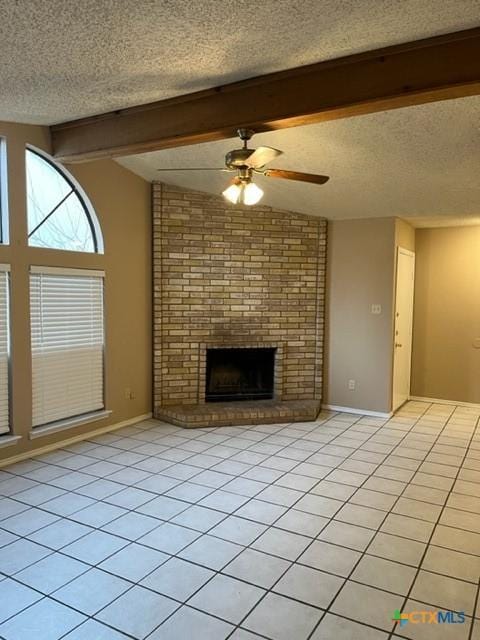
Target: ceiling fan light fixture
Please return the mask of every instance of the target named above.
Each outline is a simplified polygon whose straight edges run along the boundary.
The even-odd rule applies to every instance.
[[[251,181],[249,180],[243,180],[230,185],[227,189],[223,191],[223,195],[227,200],[233,204],[243,204],[249,206],[255,205],[260,201],[264,194],[263,190]]]
[[[284,169],[265,168],[276,158],[284,152],[270,147],[259,147],[250,150],[247,143],[255,132],[250,129],[238,129],[238,134],[243,143],[243,148],[230,150],[225,157],[225,169],[210,167],[185,167],[181,169],[158,169],[158,171],[235,171],[237,175],[223,192],[224,198],[233,204],[243,204],[250,206],[258,203],[263,197],[263,190],[251,181],[253,175],[260,174],[268,178],[280,178],[313,184],[324,184],[329,180],[328,176],[322,176],[315,173],[305,173],[301,171],[292,171]]]
[[[223,195],[229,202],[233,204],[238,204],[239,200],[242,190],[243,185],[231,184],[228,188],[223,191]]]
[[[243,204],[251,206],[256,204],[260,201],[264,194],[263,190],[254,183],[253,182],[249,182],[243,186],[244,188],[241,201]]]
[[[264,194],[263,190],[252,182],[252,176],[258,174],[271,178],[290,180],[319,185],[324,184],[329,180],[328,176],[281,169],[267,168],[265,167],[277,157],[283,154],[281,150],[261,146],[254,149],[249,148],[247,142],[252,136],[254,132],[248,129],[239,129],[238,134],[243,143],[243,147],[239,149],[234,149],[228,152],[225,157],[225,168],[205,167],[194,167],[175,169],[171,168],[167,169],[162,168],[157,171],[235,171],[237,175],[223,192],[225,199],[233,204],[243,204],[249,206],[255,205],[260,201]]]

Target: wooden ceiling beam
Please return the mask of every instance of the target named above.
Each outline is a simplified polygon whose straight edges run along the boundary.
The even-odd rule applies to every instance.
[[[468,30],[394,46],[257,77],[182,96],[51,126],[51,132],[54,155],[60,160],[71,162],[134,154],[174,147],[217,140],[235,136],[237,127],[247,127],[259,132],[309,124],[431,102],[480,94],[480,28]]]

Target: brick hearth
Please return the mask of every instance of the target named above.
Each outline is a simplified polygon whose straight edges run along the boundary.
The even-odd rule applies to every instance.
[[[197,427],[209,427],[296,422],[311,421],[315,419],[319,412],[319,403],[315,400],[282,401],[276,400],[256,400],[254,401],[226,402],[207,403],[192,405],[179,405],[157,409],[157,417],[165,421],[188,428]]]
[[[157,183],[153,186],[154,262],[154,393],[155,415],[184,426],[217,426],[221,424],[247,424],[311,419],[318,411],[321,403],[322,385],[326,246],[326,219],[263,207],[240,207],[229,205],[222,198]],[[206,350],[213,347],[276,347],[274,400],[227,403],[205,403],[205,366]]]

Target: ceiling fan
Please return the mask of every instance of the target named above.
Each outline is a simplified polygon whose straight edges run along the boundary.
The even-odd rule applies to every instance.
[[[224,197],[233,204],[253,205],[258,203],[264,194],[263,190],[253,182],[253,175],[257,174],[273,178],[278,178],[322,185],[328,181],[330,177],[320,175],[265,167],[284,152],[270,147],[261,146],[255,149],[248,148],[248,142],[255,132],[245,128],[240,128],[237,133],[243,144],[242,148],[229,151],[225,157],[225,168],[179,168],[158,169],[158,171],[232,171],[237,172],[230,184],[223,192]]]

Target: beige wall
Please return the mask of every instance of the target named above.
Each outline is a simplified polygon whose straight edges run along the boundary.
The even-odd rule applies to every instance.
[[[416,273],[412,373],[412,395],[458,401],[480,403],[480,341],[480,321],[480,226],[431,229],[418,229],[416,236]]]
[[[12,355],[11,378],[11,420],[14,434],[23,436],[20,442],[14,446],[0,448],[0,459],[128,419],[151,411],[151,197],[150,184],[112,161],[93,162],[69,167],[89,196],[98,216],[102,229],[105,247],[105,255],[84,254],[66,251],[56,251],[27,247],[27,237],[24,152],[27,143],[49,151],[48,133],[45,128],[4,123],[0,123],[0,135],[6,139],[7,147],[10,245],[0,247],[0,263],[11,264],[11,347]],[[106,408],[113,412],[109,418],[30,441],[28,437],[31,426],[31,371],[29,329],[28,273],[31,264],[40,265],[103,269],[106,273],[105,291],[106,337]],[[131,401],[125,398],[125,388],[131,388],[136,396]]]
[[[389,412],[391,407],[393,295],[396,233],[396,222],[394,218],[378,219],[330,221],[328,231],[326,356],[324,402],[326,404],[379,412]],[[371,304],[381,304],[383,313],[377,315],[371,314]],[[348,390],[348,380],[356,380],[356,390]]]

